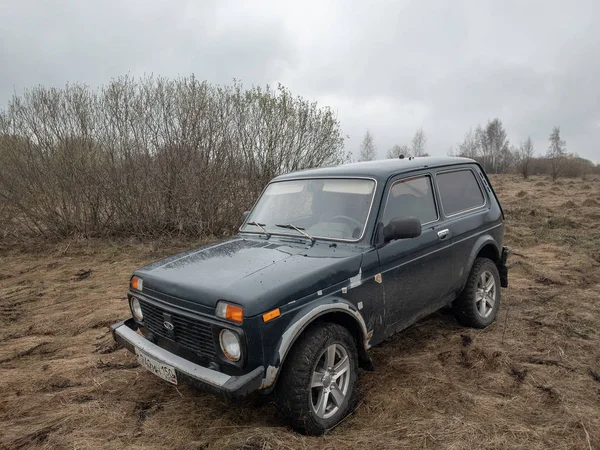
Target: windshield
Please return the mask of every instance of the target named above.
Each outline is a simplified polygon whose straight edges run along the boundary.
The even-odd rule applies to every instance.
[[[275,234],[292,234],[302,236],[301,230],[311,237],[353,240],[361,238],[365,227],[374,194],[375,181],[365,179],[303,179],[277,182],[269,184],[242,228],[243,231],[262,233],[266,231]]]

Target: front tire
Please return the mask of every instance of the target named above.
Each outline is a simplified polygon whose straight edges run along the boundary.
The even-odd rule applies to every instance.
[[[350,412],[356,403],[356,383],[358,372],[358,360],[356,343],[347,329],[337,324],[327,323],[308,329],[294,346],[286,360],[275,390],[278,405],[295,430],[310,435],[319,435],[334,426]]]
[[[496,318],[499,308],[501,296],[500,288],[501,288],[499,272],[497,267],[491,259],[483,258],[477,258],[474,263],[465,286],[459,297],[454,301],[453,306],[454,313],[458,322],[463,325],[482,329],[490,325]]]

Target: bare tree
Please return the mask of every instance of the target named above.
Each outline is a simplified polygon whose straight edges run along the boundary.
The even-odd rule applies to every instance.
[[[370,161],[376,159],[376,149],[374,143],[373,135],[367,130],[364,137],[360,147],[359,161]]]
[[[475,134],[480,156],[481,156],[481,162],[483,166],[486,171],[490,170],[491,166],[491,147],[486,131],[479,124],[475,130]]]
[[[551,166],[551,174],[552,180],[556,180],[561,175],[566,159],[566,142],[560,139],[560,127],[555,126],[549,138],[549,146],[547,154],[547,158],[550,160]]]
[[[425,150],[427,138],[422,128],[418,129],[412,139],[412,156],[418,157],[421,156],[428,156]]]
[[[486,171],[492,171],[497,174],[500,171],[506,171],[507,167],[503,167],[511,160],[510,155],[509,142],[507,138],[507,134],[500,119],[496,118],[487,123],[484,130],[479,125],[476,130],[479,146],[482,152],[484,167]]]
[[[517,150],[515,146],[511,145],[506,145],[502,147],[498,156],[497,165],[497,169],[498,173],[507,173],[514,163],[515,161],[515,157]]]
[[[477,133],[476,131],[475,134],[471,128],[465,135],[464,141],[458,145],[458,149],[457,156],[465,157],[470,158],[475,158],[479,156],[480,148]]]
[[[388,150],[387,154],[387,158],[389,159],[393,159],[397,158],[401,155],[404,155],[404,157],[412,156],[411,150],[407,145],[403,144],[401,145],[395,145],[390,149]]]
[[[534,146],[531,137],[527,137],[527,138],[520,146],[516,153],[516,160],[518,169],[524,179],[527,179],[529,175],[531,170],[531,166],[534,153]]]

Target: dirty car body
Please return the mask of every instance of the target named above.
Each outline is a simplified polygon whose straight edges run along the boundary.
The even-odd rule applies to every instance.
[[[172,383],[186,382],[234,398],[255,391],[270,393],[279,381],[286,359],[298,341],[316,324],[334,324],[347,330],[355,345],[358,365],[370,368],[368,349],[434,311],[455,301],[467,289],[474,264],[486,257],[496,267],[500,285],[507,286],[506,250],[503,246],[503,212],[482,166],[468,158],[424,158],[364,162],[281,175],[270,182],[251,211],[244,215],[244,223],[235,237],[178,254],[134,271],[128,296],[134,316],[111,327],[115,340],[137,355],[142,365]],[[491,287],[494,267],[481,272],[482,285],[474,288],[474,311],[481,313],[483,327],[491,314],[495,317],[500,286]],[[322,429],[341,413],[343,396],[329,406],[319,393],[314,404],[321,403],[323,413],[315,418]],[[325,366],[326,391],[339,395],[342,386],[331,381]],[[338,356],[332,356],[334,362],[345,359],[342,340],[337,341]],[[299,426],[300,430],[315,434],[315,428]],[[349,379],[343,386],[348,394]]]

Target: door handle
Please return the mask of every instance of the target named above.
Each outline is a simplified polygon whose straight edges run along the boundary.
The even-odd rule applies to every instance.
[[[442,239],[446,239],[449,235],[450,234],[449,229],[445,229],[437,232],[439,239],[444,240]]]

